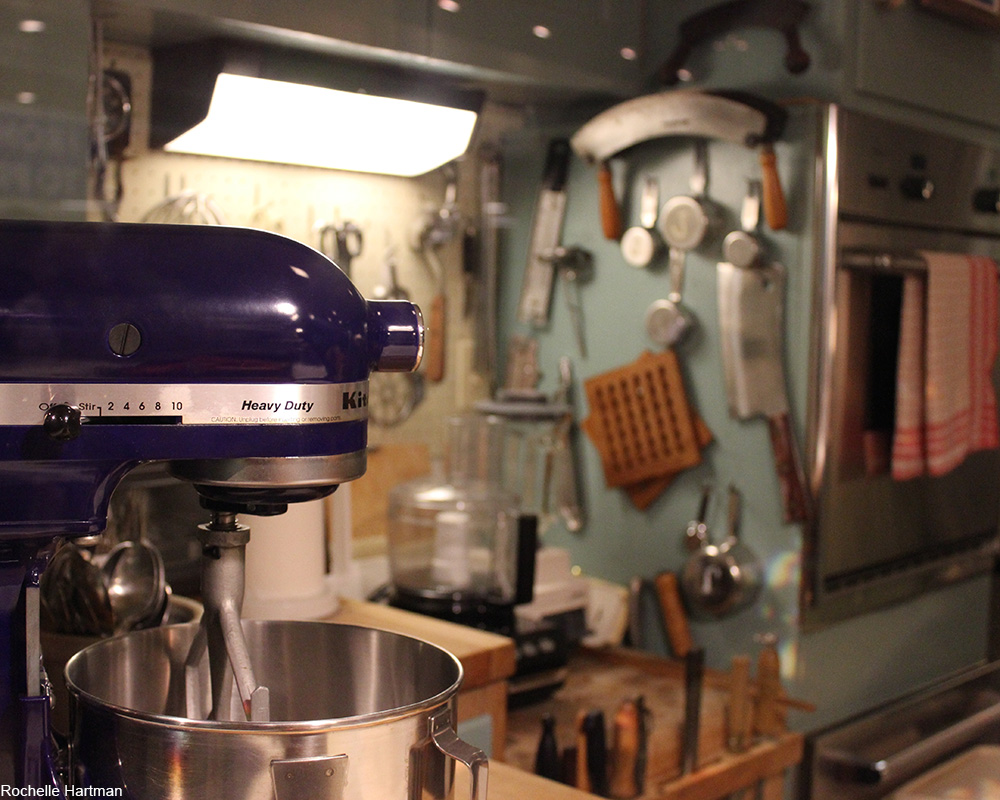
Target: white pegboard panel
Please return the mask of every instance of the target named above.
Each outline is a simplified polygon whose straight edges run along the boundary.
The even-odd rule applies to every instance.
[[[123,171],[123,197],[119,212],[120,221],[141,221],[156,205],[183,192],[197,192],[209,198],[222,215],[225,224],[261,228],[284,234],[318,249],[320,226],[352,220],[363,231],[364,247],[351,266],[352,278],[362,293],[371,297],[377,285],[385,282],[385,260],[390,247],[395,253],[399,281],[415,301],[429,303],[434,288],[433,279],[422,258],[410,248],[411,232],[425,207],[441,203],[445,183],[439,174],[410,179],[166,153],[149,153],[126,161]],[[461,268],[456,260],[460,250],[448,248],[442,252],[448,276]]]

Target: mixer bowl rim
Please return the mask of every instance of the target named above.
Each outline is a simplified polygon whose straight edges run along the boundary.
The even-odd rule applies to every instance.
[[[366,727],[427,712],[443,705],[456,696],[464,678],[464,669],[459,659],[447,649],[419,637],[373,627],[327,621],[283,620],[263,620],[243,619],[243,626],[266,627],[275,625],[301,627],[328,626],[375,633],[381,636],[404,639],[427,646],[445,656],[456,667],[456,677],[450,686],[434,695],[415,702],[385,710],[343,717],[308,720],[291,720],[263,722],[202,720],[138,710],[107,701],[77,685],[69,674],[75,662],[82,661],[88,651],[111,646],[118,640],[125,637],[156,636],[158,632],[185,628],[196,629],[200,623],[188,622],[129,632],[101,640],[82,649],[67,661],[65,669],[65,680],[68,692],[82,702],[122,717],[165,728],[224,733],[228,732],[277,734],[318,733],[333,729]]]

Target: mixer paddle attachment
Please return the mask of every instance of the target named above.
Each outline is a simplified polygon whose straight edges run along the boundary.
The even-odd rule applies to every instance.
[[[259,684],[255,677],[241,623],[245,573],[245,549],[250,537],[249,528],[238,523],[234,512],[213,511],[211,523],[199,526],[198,537],[202,544],[202,590],[204,610],[199,630],[189,650],[185,666],[186,710],[188,718],[221,720],[230,719],[230,699],[234,679],[240,697],[245,718],[254,722],[267,722],[270,718],[268,687]],[[206,692],[202,682],[202,662],[207,651],[211,686],[211,710],[206,713]]]

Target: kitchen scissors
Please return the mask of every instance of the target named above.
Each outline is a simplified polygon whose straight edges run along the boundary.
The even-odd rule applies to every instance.
[[[320,247],[322,252],[333,260],[350,279],[352,260],[361,254],[363,247],[363,233],[360,227],[352,221],[347,220],[341,223],[333,223],[323,226],[320,230]]]

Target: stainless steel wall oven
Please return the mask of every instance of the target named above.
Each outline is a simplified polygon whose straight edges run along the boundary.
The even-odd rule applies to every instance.
[[[1000,739],[1000,661],[961,671],[940,681],[808,736],[796,794],[801,800],[874,800],[891,796],[903,787],[899,795],[914,797],[925,794],[918,786],[937,781],[949,788],[933,794],[945,797],[989,797],[997,784],[996,775],[982,783],[966,773],[975,770],[964,762],[982,748],[993,762]]]
[[[802,591],[802,624],[809,629],[912,597],[926,589],[988,570],[992,566],[1000,516],[1000,456],[995,448],[972,453],[955,469],[942,476],[895,480],[886,466],[886,451],[891,448],[895,414],[897,351],[903,276],[926,269],[924,250],[1000,258],[1000,150],[879,119],[832,105],[822,108],[817,135],[814,238],[815,254],[807,452],[817,513],[805,533]]]

